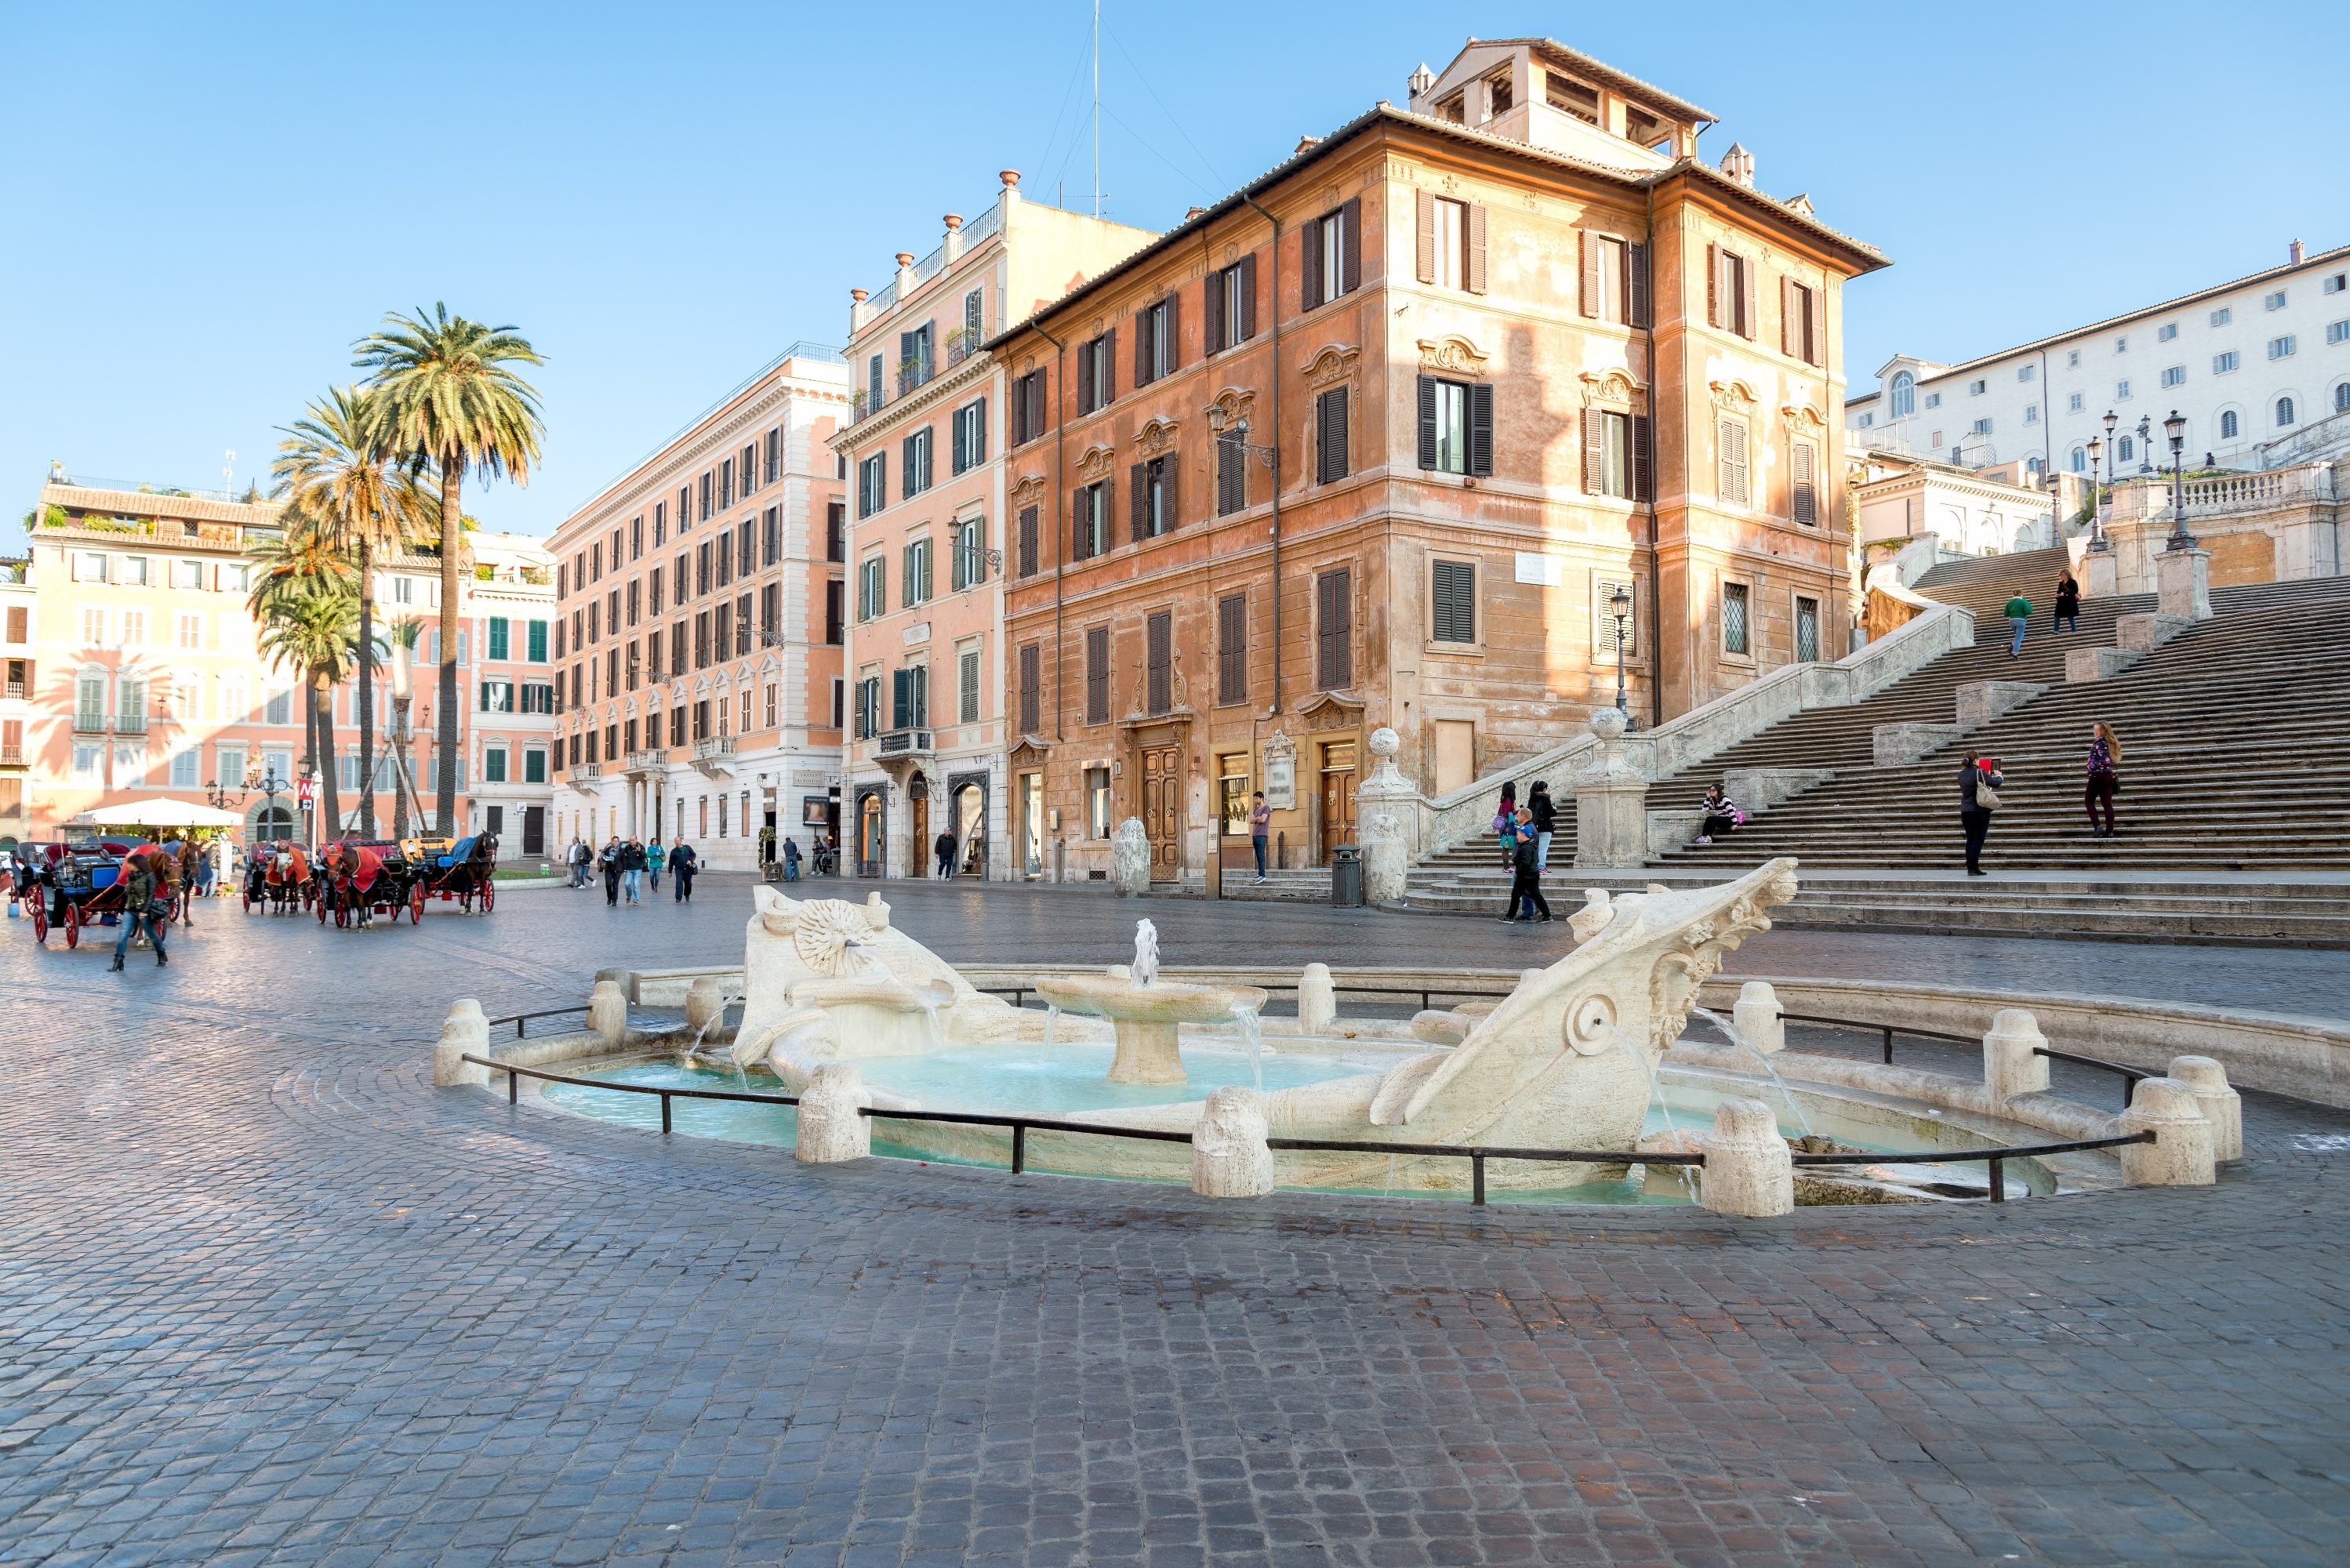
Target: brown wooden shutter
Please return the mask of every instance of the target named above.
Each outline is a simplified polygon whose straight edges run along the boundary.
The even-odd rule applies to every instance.
[[[1349,443],[1347,395],[1344,387],[1332,389],[1318,395],[1316,406],[1317,453],[1317,483],[1331,483],[1345,478],[1349,471]]]
[[[1596,317],[1599,315],[1600,264],[1603,246],[1598,237],[1586,228],[1577,231],[1580,262],[1578,314],[1586,317]]]
[[[1631,417],[1632,475],[1633,499],[1652,502],[1655,498],[1651,422],[1648,415],[1637,413]]]
[[[1709,326],[1719,327],[1722,325],[1721,255],[1718,245],[1709,244],[1707,247],[1706,290],[1706,319]]]
[[[1436,267],[1434,192],[1425,189],[1416,190],[1416,277],[1421,283],[1434,283],[1436,276]]]
[[[1163,377],[1172,373],[1180,364],[1180,293],[1170,293],[1166,299],[1165,362],[1156,366],[1156,376]]]
[[[1649,246],[1643,243],[1627,242],[1626,248],[1626,288],[1627,325],[1645,328],[1650,325]]]
[[[1798,441],[1794,444],[1792,453],[1792,512],[1794,522],[1804,524],[1816,524],[1818,517],[1815,475],[1814,448],[1811,442]]]
[[[1351,292],[1360,286],[1361,202],[1358,197],[1345,202],[1340,211],[1341,233],[1341,265],[1340,292]]]
[[[1132,542],[1140,543],[1147,537],[1148,490],[1147,464],[1136,463],[1130,466],[1130,533]]]
[[[1078,412],[1083,413],[1089,412],[1097,406],[1094,392],[1095,382],[1093,345],[1089,343],[1081,347],[1077,358],[1077,388]]]
[[[1586,494],[1599,494],[1603,487],[1602,462],[1604,436],[1604,412],[1596,408],[1586,408],[1583,412],[1581,425],[1582,452],[1582,485]]]
[[[1109,717],[1110,656],[1108,628],[1094,627],[1086,633],[1086,722],[1091,724],[1107,723]]]
[[[1310,218],[1300,226],[1301,309],[1311,309],[1324,302],[1321,235],[1323,220]]]
[[[1139,390],[1156,379],[1154,369],[1148,359],[1151,339],[1149,309],[1146,309],[1136,316],[1137,329],[1133,344],[1132,386]]]
[[[1492,389],[1489,383],[1479,382],[1469,386],[1469,436],[1468,472],[1474,475],[1490,475],[1493,471]]]
[[[1487,293],[1487,208],[1480,202],[1467,205],[1468,223],[1467,291],[1477,296]]]
[[[1018,518],[1018,573],[1024,576],[1035,575],[1038,568],[1037,556],[1039,509],[1033,505],[1021,510]]]
[[[1211,271],[1205,276],[1203,296],[1203,353],[1211,355],[1219,352],[1225,347],[1224,337],[1222,272]]]
[[[1219,702],[1243,702],[1246,698],[1246,595],[1237,593],[1220,599],[1218,607]]]
[[[1041,649],[1039,645],[1030,644],[1021,648],[1019,658],[1020,683],[1020,724],[1024,732],[1033,734],[1041,730]]]
[[[1116,400],[1115,368],[1117,354],[1118,329],[1113,326],[1104,338],[1104,350],[1100,358],[1100,369],[1102,379],[1097,406],[1106,406]]]
[[[1436,411],[1438,388],[1436,379],[1422,374],[1418,379],[1418,453],[1419,469],[1430,471],[1436,469],[1438,462]]]
[[[1317,688],[1324,690],[1341,690],[1351,683],[1351,621],[1350,569],[1341,568],[1322,574],[1317,580]]]
[[[1742,277],[1743,318],[1741,324],[1742,335],[1750,340],[1757,339],[1759,332],[1759,265],[1754,260],[1742,258],[1739,270]]]
[[[1242,257],[1240,264],[1240,321],[1235,340],[1243,342],[1253,339],[1257,330],[1256,320],[1257,317],[1255,280],[1256,274],[1255,254],[1253,251]]]
[[[1172,707],[1171,676],[1172,641],[1171,612],[1163,611],[1148,617],[1146,623],[1146,636],[1148,675],[1147,703],[1149,712],[1155,715],[1169,712]]]
[[[1826,328],[1824,290],[1805,288],[1806,318],[1806,340],[1804,358],[1807,363],[1815,367],[1825,367],[1826,355]]]

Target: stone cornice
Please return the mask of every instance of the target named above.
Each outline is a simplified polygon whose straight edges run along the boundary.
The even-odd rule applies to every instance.
[[[847,455],[865,441],[888,439],[920,414],[933,414],[941,403],[951,400],[951,395],[982,379],[996,367],[993,356],[983,349],[913,391],[886,405],[881,412],[840,428],[828,444],[833,451]]]
[[[548,539],[551,555],[562,555],[569,545],[557,546],[556,541],[568,541],[577,527],[587,524],[600,529],[664,495],[644,496],[649,487],[666,487],[681,474],[700,468],[705,459],[724,454],[741,442],[743,425],[764,427],[769,411],[795,398],[839,405],[844,419],[849,403],[849,388],[831,388],[778,374],[767,384],[764,395],[713,415],[702,426],[702,437],[689,445],[671,444],[569,515]],[[775,483],[782,485],[795,478],[819,483],[827,476],[787,471]]]

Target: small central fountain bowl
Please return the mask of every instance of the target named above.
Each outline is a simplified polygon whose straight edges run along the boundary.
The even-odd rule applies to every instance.
[[[1241,1012],[1260,1013],[1268,997],[1263,989],[1170,982],[1137,983],[1120,977],[1080,975],[1038,979],[1035,989],[1050,1003],[1059,1009],[1109,1018],[1113,1023],[1117,1050],[1107,1075],[1109,1082],[1127,1084],[1179,1084],[1187,1080],[1178,1044],[1179,1024],[1229,1022]]]

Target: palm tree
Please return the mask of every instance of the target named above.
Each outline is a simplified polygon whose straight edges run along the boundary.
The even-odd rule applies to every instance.
[[[333,389],[284,432],[273,467],[274,494],[292,498],[323,540],[354,557],[359,586],[359,646],[373,648],[372,567],[377,552],[400,549],[421,531],[427,501],[413,472],[391,467],[372,442],[380,392],[346,386]],[[356,707],[359,739],[359,831],[363,837],[375,837],[373,659],[359,660]]]
[[[437,751],[442,761],[436,781],[437,828],[443,836],[454,833],[458,702],[457,644],[463,550],[460,488],[468,471],[526,484],[545,431],[536,390],[507,366],[545,362],[513,327],[487,327],[450,314],[437,303],[433,314],[389,315],[382,328],[355,345],[355,365],[373,371],[373,388],[382,394],[374,445],[417,473],[437,472],[442,585]]]
[[[358,656],[357,632],[360,596],[316,582],[285,589],[273,600],[258,641],[260,650],[299,672],[306,685],[313,776],[318,779],[323,816],[336,836],[340,836],[341,824],[334,743],[332,692],[349,674]]]

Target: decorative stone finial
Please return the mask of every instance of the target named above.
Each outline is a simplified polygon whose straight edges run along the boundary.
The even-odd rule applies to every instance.
[[[960,231],[963,221],[960,214],[952,213],[944,214],[944,222],[946,229],[951,232]]]
[[[1381,760],[1390,759],[1399,752],[1401,743],[1399,734],[1391,727],[1382,726],[1373,731],[1367,741],[1369,750]]]
[[[1017,188],[1022,178],[1019,171],[1009,169],[999,171],[999,178],[1003,185],[1007,188]]]

